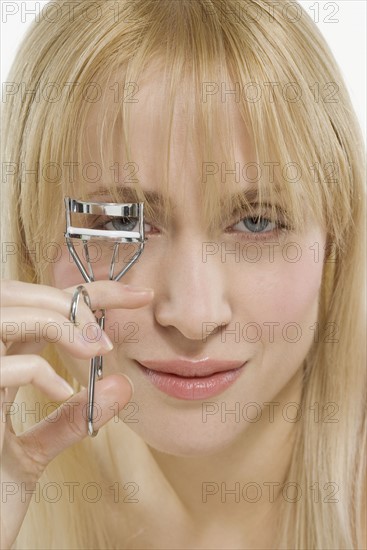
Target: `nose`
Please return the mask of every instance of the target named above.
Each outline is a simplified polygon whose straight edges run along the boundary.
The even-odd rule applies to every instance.
[[[220,256],[214,261],[204,263],[202,253],[203,243],[197,237],[193,238],[186,238],[177,243],[172,243],[167,250],[165,264],[160,275],[160,283],[155,302],[155,319],[162,327],[174,327],[186,338],[192,340],[202,340],[222,325],[227,325],[233,316],[227,297],[224,265],[220,260]]]

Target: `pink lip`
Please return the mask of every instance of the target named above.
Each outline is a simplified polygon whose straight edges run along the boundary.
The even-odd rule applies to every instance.
[[[168,395],[178,398],[188,400],[198,400],[203,399],[217,395],[223,391],[233,383],[240,375],[246,362],[240,361],[227,361],[213,360],[207,358],[197,361],[190,361],[182,359],[175,359],[171,361],[164,360],[137,361],[137,363],[143,373],[150,381],[153,385]]]

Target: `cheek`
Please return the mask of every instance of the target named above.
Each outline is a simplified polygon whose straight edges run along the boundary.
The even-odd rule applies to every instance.
[[[51,273],[54,286],[58,288],[66,288],[80,284],[85,282],[84,278],[69,252],[67,246],[62,246],[62,253],[57,261],[53,265]],[[103,246],[98,243],[88,244],[88,251],[90,258],[90,262],[95,280],[109,280],[109,271],[112,259],[113,251],[112,245]],[[132,257],[135,251],[131,247],[126,250],[122,249],[124,245],[120,245],[119,252],[116,258],[114,273],[115,277],[122,270]],[[78,242],[74,242],[74,246],[83,266],[87,272],[89,272],[88,265],[82,245]]]
[[[51,276],[53,286],[60,288],[66,288],[80,284],[85,282],[84,278],[69,252],[68,247],[65,245],[60,247],[62,251],[57,261],[52,265]],[[89,241],[88,246],[88,252],[93,275],[95,281],[108,280],[114,251],[114,245],[110,243]],[[121,243],[118,247],[115,257],[113,274],[115,279],[119,274],[127,265],[131,263],[138,249],[136,245]],[[134,270],[128,270],[124,276],[119,280],[125,284],[144,284],[134,281],[138,273],[142,274],[139,268],[142,262],[142,256],[134,264]],[[84,249],[81,242],[74,241],[74,247],[85,270],[89,274],[89,270]],[[143,253],[145,260],[147,253],[146,248]],[[145,286],[149,286],[149,281]]]
[[[59,260],[53,266],[51,272],[52,279],[52,283],[56,288],[63,289],[80,284],[81,282],[85,282],[79,270],[72,259],[69,257],[69,252],[65,250]]]
[[[291,260],[281,251],[274,257],[274,261],[270,262],[268,257],[263,257],[257,264],[252,264],[248,269],[244,268],[241,273],[232,274],[237,280],[233,287],[237,288],[237,298],[235,302],[238,307],[237,316],[246,317],[246,322],[256,322],[260,324],[267,322],[278,322],[282,325],[294,322],[302,323],[303,319],[308,320],[310,312],[314,312],[318,302],[318,297],[322,280],[323,259],[321,256],[316,263],[313,251],[309,249],[309,245],[306,241],[298,250],[298,256],[294,255]],[[292,260],[297,257],[297,261]]]

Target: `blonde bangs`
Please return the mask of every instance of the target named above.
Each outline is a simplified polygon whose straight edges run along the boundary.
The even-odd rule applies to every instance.
[[[318,51],[318,42],[309,54],[314,60],[313,66],[301,52],[303,45],[299,38],[300,26],[296,24],[285,27],[281,12],[282,3],[275,7],[270,36],[263,16],[257,21],[244,19],[238,27],[223,15],[223,2],[216,0],[211,2],[171,1],[149,2],[138,0],[129,5],[129,22],[120,21],[114,25],[107,5],[103,5],[103,16],[97,30],[90,28],[79,38],[70,26],[60,32],[69,48],[59,48],[46,78],[58,82],[78,82],[77,86],[56,105],[52,103],[32,105],[32,117],[38,118],[39,124],[25,129],[29,140],[39,144],[38,155],[34,148],[23,148],[24,163],[43,166],[53,163],[63,168],[63,179],[34,187],[29,185],[25,188],[22,202],[26,205],[37,195],[36,205],[30,213],[22,209],[26,235],[39,240],[48,235],[51,218],[56,232],[64,223],[63,196],[70,195],[81,199],[88,196],[90,181],[84,173],[85,146],[90,110],[96,107],[93,99],[87,100],[83,94],[87,86],[94,82],[103,92],[102,102],[98,103],[99,123],[93,130],[99,139],[100,173],[111,175],[111,151],[120,151],[125,164],[134,162],[130,146],[130,129],[134,123],[129,101],[110,101],[114,75],[118,75],[120,89],[133,90],[153,61],[159,60],[162,70],[162,92],[168,101],[158,132],[163,145],[158,162],[162,167],[161,185],[165,211],[169,215],[168,194],[172,121],[178,93],[191,98],[184,106],[187,120],[187,143],[194,143],[197,154],[197,184],[202,187],[202,221],[211,231],[229,217],[231,208],[251,208],[245,197],[238,205],[226,200],[226,182],[220,169],[205,179],[202,168],[210,163],[231,170],[237,164],[233,147],[233,119],[229,106],[234,102],[246,127],[255,151],[255,158],[251,160],[257,172],[255,177],[241,176],[244,183],[258,187],[258,204],[270,203],[273,219],[277,217],[276,203],[284,211],[295,233],[305,230],[308,212],[328,231],[329,237],[339,247],[346,229],[352,222],[349,200],[353,163],[343,142],[343,133],[347,132],[345,100],[334,103],[316,102],[311,88],[322,68],[327,83],[333,79]],[[148,217],[153,214],[137,173],[126,183],[136,188],[138,199],[145,202]],[[301,97],[296,101],[286,100],[282,91],[292,82],[299,86]],[[115,189],[118,182],[110,177],[102,184],[108,187],[113,201],[121,200]],[[219,87],[218,93],[204,97],[205,85]],[[295,44],[291,54],[279,45],[288,40]],[[248,83],[260,95],[255,99],[247,97]],[[255,3],[267,15],[270,7],[263,0]],[[76,6],[74,25],[78,24],[78,13],[82,13],[81,6]],[[230,0],[225,5],[234,9],[238,2]],[[80,63],[70,63],[68,57],[71,53]],[[309,22],[305,20],[301,33],[306,33]],[[223,89],[236,91],[234,96],[223,93]],[[278,83],[274,90],[270,92],[270,83]]]

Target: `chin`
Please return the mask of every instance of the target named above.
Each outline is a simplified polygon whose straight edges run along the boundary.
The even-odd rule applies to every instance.
[[[245,428],[243,423],[239,424],[224,423],[220,422],[209,425],[201,421],[177,422],[175,423],[171,421],[160,422],[159,419],[150,417],[145,420],[142,417],[141,422],[135,424],[131,424],[130,427],[137,435],[143,439],[148,446],[159,452],[176,456],[189,457],[195,457],[213,455],[222,451],[234,444],[238,437],[242,436]]]
[[[224,450],[230,443],[224,445],[221,441],[214,444],[211,442],[207,442],[207,444],[202,444],[194,443],[191,441],[183,442],[185,441],[171,441],[159,442],[150,442],[146,441],[147,445],[151,448],[162,453],[179,457],[198,457],[215,455]]]

